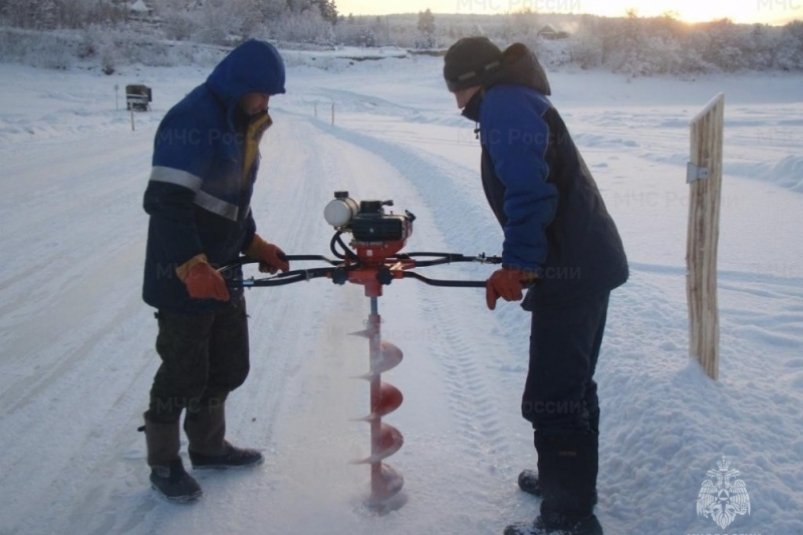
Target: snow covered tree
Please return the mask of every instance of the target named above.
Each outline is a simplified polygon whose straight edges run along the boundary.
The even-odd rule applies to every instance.
[[[776,58],[780,50],[780,33],[772,32],[770,27],[762,24],[754,24],[751,29],[748,43],[750,56],[750,64],[755,66],[760,69],[771,68],[776,64]]]
[[[33,27],[36,22],[38,7],[36,3],[25,0],[5,0],[0,8],[0,12],[3,18],[10,26],[21,27]]]
[[[286,12],[277,23],[271,26],[271,35],[281,40],[295,42],[308,42],[320,44],[331,44],[334,40],[333,24],[325,20],[317,9],[308,9],[300,12]]]
[[[635,9],[629,9],[627,12],[627,18],[621,23],[617,37],[618,39],[618,50],[620,54],[616,68],[618,71],[633,75],[645,74],[641,64],[642,62],[643,49],[645,44],[643,29]]]
[[[336,4],[334,0],[314,0],[312,5],[317,5],[323,20],[330,22],[332,24],[337,24],[338,14]]]
[[[10,26],[39,29],[72,28],[85,27],[90,24],[97,23],[113,23],[124,19],[126,8],[113,0],[1,0],[0,5],[0,17]]]
[[[425,11],[419,12],[417,28],[421,35],[420,48],[431,48],[435,46],[435,34],[436,28],[434,15],[428,7]]]
[[[267,21],[278,19],[288,8],[286,0],[257,0],[257,8],[262,17]]]
[[[370,30],[375,35],[377,45],[386,45],[390,44],[390,36],[389,21],[387,17],[383,17],[377,16],[371,25]]]
[[[795,21],[788,24],[783,28],[779,37],[779,42],[776,59],[776,66],[782,70],[797,71],[803,70],[803,21]]]
[[[723,19],[718,21],[701,24],[696,26],[693,38],[694,46],[699,49],[704,60],[708,63],[716,66],[725,71],[733,71],[739,68],[742,60],[740,50],[735,45],[734,39],[735,35],[733,23],[728,19]]]
[[[579,65],[582,69],[588,69],[600,66],[604,63],[604,52],[603,41],[598,18],[586,14],[581,20],[578,29],[576,33],[570,41],[569,48],[570,56],[572,63]]]
[[[530,8],[525,8],[509,15],[506,21],[505,28],[505,40],[509,42],[522,42],[534,50],[537,48],[537,38],[540,27],[538,14]]]
[[[372,25],[369,20],[363,17],[357,18],[350,14],[348,17],[341,17],[340,21],[334,28],[335,38],[337,43],[354,46],[362,46],[369,47],[376,46],[377,43],[376,30],[377,23],[375,19]]]

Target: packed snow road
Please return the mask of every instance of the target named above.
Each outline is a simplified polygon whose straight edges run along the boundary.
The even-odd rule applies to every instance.
[[[146,216],[139,206],[148,171],[153,128],[119,136],[86,135],[19,148],[10,171],[16,180],[3,182],[4,251],[21,251],[3,265],[3,336],[5,351],[2,395],[4,440],[8,440],[1,479],[4,489],[15,489],[3,506],[14,513],[14,523],[3,527],[17,533],[80,531],[84,533],[149,533],[190,532],[274,533],[319,532],[334,522],[339,533],[368,533],[393,521],[359,513],[368,471],[348,464],[368,451],[367,425],[350,421],[368,412],[367,384],[353,379],[367,370],[367,342],[347,334],[361,329],[369,306],[359,287],[336,287],[322,281],[248,292],[252,337],[252,371],[248,383],[231,398],[229,427],[232,440],[265,448],[268,461],[257,473],[200,475],[209,505],[190,512],[166,507],[147,492],[143,436],[136,432],[157,361],[152,350],[156,322],[139,297]],[[483,497],[498,463],[515,464],[498,418],[504,412],[483,371],[491,346],[477,342],[490,333],[489,314],[465,314],[482,303],[479,290],[460,290],[454,295],[424,289],[404,280],[389,288],[380,303],[386,338],[400,344],[407,356],[403,366],[387,376],[405,392],[407,402],[390,420],[404,432],[408,445],[392,460],[406,476],[414,499],[406,506],[410,512],[421,508],[420,523],[400,518],[398,532],[420,531],[430,524],[438,496],[450,493],[454,476],[432,478],[432,474],[454,462],[454,448],[468,458],[495,451],[495,458],[459,466],[464,498],[472,497],[486,515],[501,505]],[[260,231],[291,253],[326,253],[332,231],[322,219],[322,209],[336,189],[347,189],[364,198],[390,198],[419,216],[412,244],[436,251],[446,247],[426,203],[401,171],[385,160],[338,138],[313,121],[277,111],[278,133],[271,132],[263,153],[263,171],[253,205]],[[458,269],[443,276],[468,276]]]
[[[369,478],[366,467],[348,464],[368,452],[367,408],[368,388],[358,377],[367,369],[368,342],[350,334],[363,328],[369,309],[361,288],[316,281],[248,292],[253,370],[246,384],[230,397],[228,431],[233,442],[263,448],[267,463],[255,471],[199,473],[205,496],[197,506],[177,507],[158,500],[148,489],[143,436],[137,431],[158,360],[153,345],[157,325],[139,296],[147,218],[141,208],[154,130],[165,109],[205,76],[205,69],[144,69],[129,73],[156,87],[155,111],[137,116],[133,133],[128,115],[111,110],[109,80],[87,72],[60,73],[3,65],[0,89],[5,96],[0,111],[0,156],[5,174],[0,183],[2,262],[0,266],[0,534],[336,533],[340,534],[499,533],[506,523],[535,516],[538,502],[515,489],[517,471],[535,463],[531,433],[517,412],[527,362],[528,319],[514,303],[488,313],[481,290],[432,288],[410,280],[393,282],[379,302],[384,337],[404,350],[405,361],[383,377],[405,393],[404,405],[386,418],[405,435],[405,446],[387,461],[405,476],[406,506],[380,517],[361,506]],[[632,265],[632,281],[614,294],[599,372],[602,420],[599,517],[609,534],[710,532],[712,523],[693,512],[701,481],[722,455],[732,456],[753,497],[753,514],[739,525],[742,532],[801,533],[799,484],[803,472],[802,419],[795,407],[803,402],[803,289],[802,199],[793,178],[800,159],[787,148],[803,127],[786,118],[803,112],[798,79],[779,79],[776,91],[757,102],[750,92],[753,79],[713,79],[698,83],[642,81],[632,84],[599,73],[555,76],[556,99],[594,172],[623,235]],[[292,254],[327,254],[331,232],[321,211],[337,189],[359,198],[389,199],[418,216],[407,249],[498,254],[501,234],[478,185],[478,149],[471,124],[459,117],[440,80],[438,61],[388,60],[388,66],[341,66],[331,72],[301,66],[290,69],[288,94],[271,101],[275,124],[266,136],[253,208],[260,232]],[[713,385],[688,363],[684,280],[686,118],[723,84],[734,84],[730,144],[732,157],[724,195],[720,283],[722,314],[722,380]],[[428,274],[442,278],[486,278],[491,266],[434,267]],[[591,76],[599,93],[588,100],[585,76]],[[765,145],[757,144],[750,128],[758,127]],[[330,124],[331,101],[336,105],[335,126]]]

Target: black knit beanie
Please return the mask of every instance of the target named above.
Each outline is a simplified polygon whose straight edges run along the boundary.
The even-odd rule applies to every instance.
[[[453,92],[477,85],[486,86],[495,79],[501,66],[502,54],[501,50],[486,37],[475,36],[463,38],[454,43],[448,50],[445,56],[443,73],[449,91]]]

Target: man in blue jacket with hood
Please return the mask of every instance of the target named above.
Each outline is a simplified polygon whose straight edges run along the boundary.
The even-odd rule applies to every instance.
[[[185,412],[184,427],[188,440],[188,454],[194,469],[257,465],[264,460],[259,451],[234,447],[225,438],[225,400],[229,393],[244,382],[249,370],[248,328],[245,301],[241,289],[230,289],[216,268],[243,253],[260,262],[260,269],[270,272],[290,269],[283,250],[257,235],[250,203],[259,164],[259,141],[272,122],[267,110],[270,96],[284,93],[285,72],[282,58],[271,44],[251,39],[231,51],[215,68],[209,78],[167,112],[156,133],[150,178],[144,197],[144,209],[150,215],[143,290],[144,301],[157,309],[158,329],[156,348],[162,362],[154,378],[144,425],[151,485],[166,498],[178,502],[193,501],[203,493],[196,480],[185,471],[180,456],[180,415]]]
[[[520,301],[526,288],[523,308],[531,313],[529,369],[522,398],[522,414],[533,426],[538,471],[525,470],[518,478],[521,489],[541,497],[540,514],[534,522],[509,525],[505,535],[544,534],[600,535],[603,531],[593,511],[597,495],[599,412],[597,386],[593,378],[604,331],[610,291],[627,281],[628,268],[622,242],[593,178],[556,109],[549,102],[550,87],[544,72],[533,53],[520,43],[502,51],[485,37],[471,37],[458,40],[445,55],[444,78],[464,116],[477,123],[482,149],[482,184],[488,201],[504,232],[502,268],[493,273],[486,284],[486,305],[493,310],[499,297],[507,301]]]

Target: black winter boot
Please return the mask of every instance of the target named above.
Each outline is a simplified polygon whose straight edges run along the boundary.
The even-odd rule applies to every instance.
[[[146,437],[148,463],[151,468],[150,480],[153,488],[170,501],[181,503],[187,503],[195,500],[202,495],[201,487],[184,469],[179,453],[180,444],[179,437],[179,422],[169,423],[153,422],[146,417],[144,429]]]
[[[567,529],[560,529],[556,530],[545,526],[540,517],[531,523],[518,523],[507,526],[504,531],[504,535],[603,535],[603,530],[594,514],[578,521],[572,526]]]
[[[264,460],[262,454],[256,450],[235,447],[225,440],[225,410],[224,405],[225,397],[208,399],[200,405],[199,410],[187,411],[184,428],[189,440],[188,453],[194,469],[210,468],[223,469],[231,467],[245,467],[261,464]]]
[[[521,490],[538,498],[542,498],[543,494],[537,471],[528,469],[526,469],[521,471],[518,477],[518,485]],[[595,488],[593,499],[595,505],[597,502],[597,496]]]
[[[166,466],[161,465],[153,466],[150,478],[153,488],[163,495],[167,500],[177,503],[189,503],[198,499],[202,494],[202,489],[195,479],[185,471],[182,461],[179,457]]]
[[[543,495],[541,506],[541,514],[548,525],[553,517],[570,525],[591,515],[596,501],[596,482],[598,470],[598,437],[596,433],[579,431],[564,431],[566,432],[535,433],[535,442],[538,455],[538,472]]]
[[[518,485],[521,490],[537,497],[542,497],[542,491],[537,471],[526,469],[518,475]]]
[[[597,500],[596,489],[596,481],[598,469],[598,436],[595,432],[563,431],[564,432],[535,433],[535,444],[538,454],[538,472],[536,478],[541,494],[540,515],[532,524],[516,524],[506,527],[505,535],[530,534],[535,535],[557,533],[564,535],[601,535],[602,529],[592,511]]]
[[[224,469],[232,467],[246,467],[258,465],[263,463],[264,457],[259,451],[251,449],[234,447],[226,441],[224,441],[225,446],[223,452],[217,455],[206,455],[191,451],[189,453],[190,458],[194,469]]]

